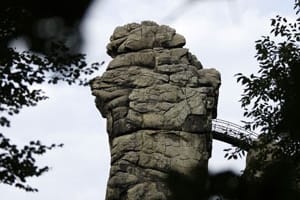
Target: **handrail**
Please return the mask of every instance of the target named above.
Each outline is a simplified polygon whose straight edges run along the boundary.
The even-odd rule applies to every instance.
[[[220,119],[213,119],[212,122],[212,127],[213,129],[218,127],[223,128],[227,131],[231,132],[232,130],[235,133],[242,133],[256,139],[258,136],[258,134],[252,131],[248,130],[247,130],[243,127],[239,125],[235,124],[231,122]]]
[[[213,138],[224,142],[229,143],[235,146],[238,146],[246,150],[247,150],[253,145],[253,141],[257,139],[258,135],[257,133],[247,130],[243,127],[239,125],[220,119],[213,119],[212,122],[212,128]]]

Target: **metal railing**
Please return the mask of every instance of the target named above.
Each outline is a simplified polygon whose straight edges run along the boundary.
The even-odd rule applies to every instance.
[[[243,149],[247,150],[253,145],[253,141],[257,139],[258,135],[254,132],[247,130],[243,127],[239,125],[220,119],[213,119],[212,122],[212,128],[213,138],[239,147]]]

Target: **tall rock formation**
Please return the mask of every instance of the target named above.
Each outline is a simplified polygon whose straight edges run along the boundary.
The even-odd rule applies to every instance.
[[[108,182],[106,200],[141,200],[166,199],[170,193],[164,181],[169,171],[174,170],[188,175],[191,169],[198,166],[207,167],[208,161],[211,154],[211,119],[216,117],[218,90],[220,83],[220,74],[214,69],[204,69],[196,57],[185,48],[185,38],[169,26],[161,25],[149,21],[145,21],[140,24],[133,23],[122,26],[116,28],[107,47],[107,52],[113,59],[109,64],[106,71],[101,77],[97,77],[91,81],[92,94],[96,97],[96,105],[103,117],[107,118],[107,130],[109,138],[111,153],[111,163],[110,176]]]

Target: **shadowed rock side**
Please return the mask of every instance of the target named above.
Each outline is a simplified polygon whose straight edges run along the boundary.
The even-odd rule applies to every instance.
[[[184,37],[176,33],[174,29],[164,25],[160,26],[153,22],[146,21],[140,24],[134,23],[116,28],[107,47],[107,53],[114,58],[109,64],[106,71],[101,77],[97,77],[91,81],[92,94],[96,97],[96,105],[103,117],[107,118],[107,131],[109,135],[111,154],[111,167],[106,196],[107,200],[128,199],[132,200],[149,199],[167,199],[169,191],[164,181],[169,170],[175,170],[188,175],[190,169],[199,165],[206,166],[211,153],[211,119],[216,117],[218,90],[220,83],[220,74],[214,69],[204,69],[199,61],[186,48],[182,48],[185,44]]]

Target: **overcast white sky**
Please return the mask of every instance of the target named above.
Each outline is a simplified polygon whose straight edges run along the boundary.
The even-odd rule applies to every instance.
[[[185,36],[187,43],[185,47],[195,54],[206,68],[214,67],[222,73],[222,85],[220,89],[218,112],[218,118],[234,122],[240,124],[242,116],[239,100],[241,92],[241,87],[233,76],[239,72],[247,73],[255,72],[257,64],[254,58],[255,53],[254,42],[261,36],[269,33],[270,18],[278,14],[287,16],[292,15],[293,0],[172,0],[95,0],[88,13],[82,27],[86,43],[84,49],[90,62],[101,61],[105,60],[107,64],[110,59],[105,52],[105,47],[114,28],[119,25],[123,25],[130,22],[139,22],[143,20],[150,20],[169,25]],[[104,200],[106,186],[109,170],[110,155],[105,125],[107,123],[101,117],[94,105],[94,99],[91,95],[89,88],[75,87],[68,87],[64,85],[51,87],[43,86],[50,99],[40,103],[37,107],[24,109],[22,113],[12,118],[12,127],[3,131],[16,143],[23,144],[29,141],[39,139],[45,144],[58,143],[65,143],[64,148],[51,151],[39,159],[40,165],[48,165],[52,167],[51,171],[39,178],[30,179],[29,184],[41,190],[37,193],[29,193],[0,184],[0,200],[14,200],[18,199],[27,200]],[[214,142],[212,158],[209,165],[211,170],[215,171],[229,168],[238,171],[242,170],[244,166],[243,160],[229,162],[223,158],[224,154],[222,150],[226,146],[219,142]],[[103,67],[97,75],[102,74],[106,67]]]

